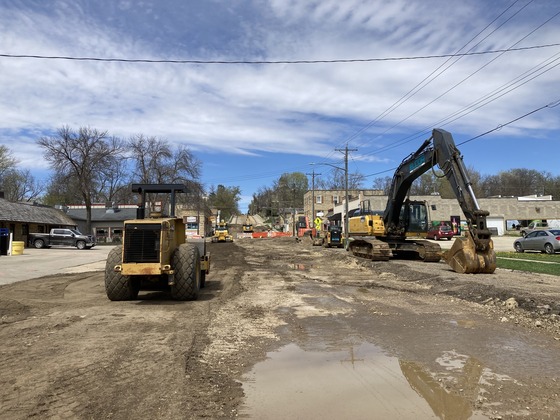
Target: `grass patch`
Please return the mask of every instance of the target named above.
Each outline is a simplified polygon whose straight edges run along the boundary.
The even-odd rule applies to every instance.
[[[535,253],[497,252],[497,267],[501,268],[538,273],[548,274],[560,276],[560,254],[551,255]]]

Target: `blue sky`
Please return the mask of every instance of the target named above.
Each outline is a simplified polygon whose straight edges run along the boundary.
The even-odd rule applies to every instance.
[[[218,64],[102,62],[0,57],[0,143],[8,146],[24,168],[41,178],[48,171],[35,140],[65,125],[75,128],[90,126],[124,138],[137,134],[159,137],[189,147],[202,162],[202,181],[207,185],[240,186],[243,196],[240,206],[243,212],[259,187],[268,186],[284,172],[318,172],[328,176],[330,166],[310,166],[314,162],[341,165],[342,154],[334,150],[347,145],[356,150],[350,154],[349,169],[369,176],[363,186],[368,189],[376,176],[387,176],[409,154],[417,148],[435,126],[450,130],[458,144],[505,124],[501,129],[459,146],[467,165],[486,175],[515,168],[534,169],[560,175],[558,160],[560,121],[560,65],[560,46],[534,47],[560,43],[560,3],[556,0],[492,1],[316,0],[0,0],[0,54],[164,60],[233,61],[317,61],[401,58],[397,60],[350,61],[342,63]],[[458,57],[410,58],[522,48],[515,51]],[[542,109],[505,126],[506,124],[547,105]]]

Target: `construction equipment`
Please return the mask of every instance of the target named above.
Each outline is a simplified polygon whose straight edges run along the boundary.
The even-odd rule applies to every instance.
[[[429,223],[428,209],[425,202],[410,200],[406,198],[414,180],[437,164],[442,170],[448,180],[466,218],[468,229],[465,233],[465,237],[458,237],[444,257],[453,270],[460,273],[494,273],[496,266],[496,258],[490,233],[486,223],[487,211],[481,210],[475,196],[461,156],[450,133],[441,129],[434,129],[431,137],[424,142],[417,151],[405,158],[395,172],[390,190],[386,208],[382,213],[372,211],[369,207],[369,201],[361,203],[361,208],[349,220],[349,249],[355,255],[377,260],[387,260],[394,256],[411,256],[427,261],[439,261],[442,255],[440,245],[426,240],[409,238],[413,236],[425,238]]]
[[[233,242],[233,237],[230,233],[229,235],[228,227],[227,223],[224,221],[220,221],[219,225],[215,228],[215,231],[213,236],[212,237],[212,242]]]
[[[323,244],[326,248],[335,247],[340,248],[344,247],[343,234],[341,226],[331,225],[327,227],[327,228]]]
[[[250,233],[252,234],[254,230],[252,225],[249,220],[250,217],[249,214],[247,214],[245,222],[242,226],[242,232],[245,233]]]
[[[161,290],[170,292],[173,299],[180,300],[197,300],[200,288],[205,286],[205,280],[210,268],[210,256],[206,251],[206,243],[204,239],[191,243],[186,243],[185,226],[182,218],[175,218],[175,194],[188,192],[186,186],[181,184],[132,184],[132,192],[141,194],[141,202],[137,210],[137,219],[124,221],[122,245],[111,250],[106,261],[105,276],[105,289],[108,298],[113,301],[131,300],[136,299],[140,290]],[[170,194],[170,216],[164,216],[162,212],[151,212],[149,218],[145,218],[146,193],[153,194]]]

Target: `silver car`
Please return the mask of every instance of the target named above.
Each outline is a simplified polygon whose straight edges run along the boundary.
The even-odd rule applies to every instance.
[[[516,251],[521,253],[525,251],[537,251],[544,252],[548,254],[553,254],[560,251],[560,229],[550,229],[548,230],[540,230],[531,232],[526,236],[515,241],[513,245]]]

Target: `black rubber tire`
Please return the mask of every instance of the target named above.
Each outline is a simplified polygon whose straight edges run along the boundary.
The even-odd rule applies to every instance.
[[[518,253],[523,253],[524,251],[523,247],[522,246],[519,242],[516,242],[514,245],[515,251]]]
[[[439,240],[439,236],[435,235],[434,238],[435,241],[438,241]]]
[[[554,248],[551,244],[547,243],[544,246],[544,252],[547,254],[551,255],[555,253]]]
[[[105,288],[107,297],[112,301],[120,301],[133,300],[137,298],[139,290],[137,283],[132,280],[130,276],[124,276],[119,272],[114,272],[114,267],[122,262],[122,246],[117,246],[110,251],[107,258],[105,272]]]
[[[35,248],[40,249],[45,247],[45,243],[43,239],[38,239],[34,240],[33,244]]]
[[[82,250],[86,248],[86,244],[85,241],[80,241],[82,240],[78,241],[77,240],[76,245],[77,249]]]
[[[199,294],[201,279],[201,267],[199,250],[195,245],[186,243],[180,245],[175,251],[172,257],[172,265],[174,272],[174,283],[171,287],[171,295],[173,299],[182,301],[187,300],[196,300]]]

